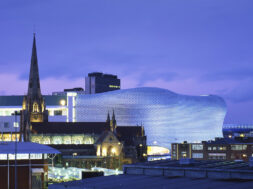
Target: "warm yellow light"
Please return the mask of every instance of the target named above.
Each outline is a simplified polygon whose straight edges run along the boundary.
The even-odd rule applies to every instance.
[[[245,154],[241,155],[244,157],[247,157],[247,155]]]
[[[66,105],[66,101],[63,99],[61,100],[60,101],[60,105],[65,106]]]
[[[114,149],[113,147],[111,151],[114,155],[116,152],[115,147]]]
[[[165,148],[166,147],[156,146],[148,146],[147,149],[147,154],[150,155],[159,155],[168,154],[170,153],[169,149]]]
[[[227,136],[230,138],[232,138],[232,135]]]
[[[240,134],[240,137],[244,137],[245,135],[244,134]]]
[[[106,156],[107,155],[107,151],[106,148],[103,148],[102,151],[102,156]]]
[[[73,156],[77,156],[77,153],[73,153]]]
[[[142,144],[138,145],[141,147],[142,147]]]
[[[113,85],[109,85],[109,88],[120,88],[120,86]]]

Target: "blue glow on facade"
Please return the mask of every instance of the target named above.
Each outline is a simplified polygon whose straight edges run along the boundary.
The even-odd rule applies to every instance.
[[[222,98],[214,95],[196,96],[189,96],[177,94],[166,89],[154,88],[134,88],[89,95],[77,95],[75,107],[76,120],[77,122],[88,121],[105,121],[107,112],[114,110],[116,115],[117,125],[123,126],[130,125],[143,125],[147,136],[148,145],[153,145],[153,144],[170,148],[170,143],[186,141],[192,142],[212,139],[215,137],[222,137],[222,127],[226,111],[226,104]]]

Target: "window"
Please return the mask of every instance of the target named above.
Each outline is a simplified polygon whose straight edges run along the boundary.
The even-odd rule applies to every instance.
[[[60,110],[55,110],[54,113],[54,115],[62,115],[62,111]]]
[[[192,153],[192,158],[200,159],[203,158],[203,153]]]
[[[33,105],[33,112],[39,112],[38,108],[38,104],[35,102]]]
[[[192,146],[192,150],[203,150],[203,145],[201,144],[193,144]]]
[[[222,160],[226,159],[226,153],[208,153],[208,159],[217,159],[215,160],[219,159]]]
[[[220,149],[221,151],[226,150],[226,147],[224,146],[221,146],[217,147],[219,151]]]
[[[9,128],[9,123],[8,122],[4,122],[4,128]]]
[[[246,150],[247,149],[247,145],[231,145],[231,150]]]
[[[14,122],[13,125],[15,127],[19,127],[19,122]]]
[[[212,150],[212,147],[208,147],[208,150]]]

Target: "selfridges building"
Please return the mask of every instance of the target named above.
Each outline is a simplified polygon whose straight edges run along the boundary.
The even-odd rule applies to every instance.
[[[224,101],[221,97],[213,95],[193,96],[180,95],[165,89],[157,88],[136,88],[132,89],[126,89],[90,95],[76,94],[68,95],[68,100],[69,108],[72,107],[69,111],[73,116],[72,121],[83,122],[89,121],[90,122],[95,121],[93,122],[105,121],[108,111],[112,114],[113,109],[116,115],[117,125],[124,126],[128,126],[143,125],[147,136],[148,145],[156,145],[170,148],[170,143],[187,141],[190,142],[196,142],[213,139],[216,137],[222,137],[222,127],[226,111],[226,105]]]
[[[149,145],[156,145],[170,148],[170,143],[175,142],[181,142],[186,141],[191,142],[214,139],[214,137],[222,137],[222,128],[223,122],[226,112],[226,104],[222,98],[214,95],[204,96],[189,96],[177,94],[165,89],[155,88],[133,88],[95,94],[85,94],[74,92],[44,96],[47,107],[50,122],[99,122],[105,122],[109,110],[111,116],[114,109],[118,126],[130,126],[143,125],[147,136],[147,141]],[[14,127],[16,121],[20,120],[19,116],[15,117],[13,112],[22,110],[22,104],[23,96],[0,96],[0,132],[13,132],[19,128]]]

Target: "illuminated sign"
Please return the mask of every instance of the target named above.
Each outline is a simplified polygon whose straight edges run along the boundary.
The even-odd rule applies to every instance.
[[[109,88],[120,88],[120,86],[113,85],[109,85]]]

